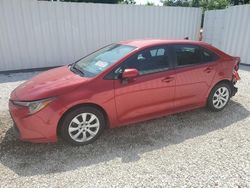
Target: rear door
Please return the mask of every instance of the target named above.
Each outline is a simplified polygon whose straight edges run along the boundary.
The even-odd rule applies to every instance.
[[[216,60],[219,58],[216,55],[208,50],[201,47],[197,45],[180,44],[176,45],[172,45],[176,60],[175,68],[176,72],[176,83],[175,106],[177,108],[192,108],[198,106],[202,106],[206,101],[206,95],[214,77],[216,72]]]

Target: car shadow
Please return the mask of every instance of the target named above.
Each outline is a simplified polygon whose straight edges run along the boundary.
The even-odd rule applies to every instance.
[[[171,145],[178,144],[186,140],[207,134],[211,132],[231,126],[236,126],[235,123],[248,117],[250,112],[238,102],[231,101],[223,111],[215,113],[204,109],[199,109],[195,110],[144,122],[136,124],[136,126],[130,126],[119,128],[105,130],[99,139],[92,144],[84,146],[70,146],[62,140],[55,144],[33,144],[21,142],[13,137],[13,129],[11,128],[7,131],[0,145],[0,163],[8,168],[20,176],[30,176],[62,172],[74,170],[79,168],[101,163],[106,163],[111,160],[119,158],[124,163],[131,163],[135,161],[140,160],[140,156],[145,153],[167,147]]]

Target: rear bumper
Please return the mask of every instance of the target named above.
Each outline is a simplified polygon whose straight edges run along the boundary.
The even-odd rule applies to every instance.
[[[235,86],[236,82],[240,80],[240,77],[237,71],[234,71],[233,74],[231,84],[232,82],[231,86],[231,90],[232,90],[231,96],[233,96],[238,92],[238,88],[236,87]]]
[[[231,96],[233,96],[238,92],[238,88],[233,85],[232,86],[232,91]]]

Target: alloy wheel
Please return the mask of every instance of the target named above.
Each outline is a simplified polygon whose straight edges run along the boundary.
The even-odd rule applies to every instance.
[[[91,113],[81,113],[73,118],[70,123],[68,128],[68,132],[70,136],[74,141],[79,142],[85,142],[90,140],[96,136],[100,128],[100,122],[98,118],[95,114]]]
[[[220,109],[224,107],[227,103],[229,99],[230,96],[228,88],[224,87],[219,87],[221,88],[218,88],[215,92],[213,96],[213,101],[212,99],[213,105],[216,109]]]

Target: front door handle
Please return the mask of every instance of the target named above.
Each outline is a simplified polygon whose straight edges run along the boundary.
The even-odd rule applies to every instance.
[[[174,80],[174,77],[169,77],[171,76],[167,77],[163,79],[162,78],[162,82],[164,82],[168,83]]]

